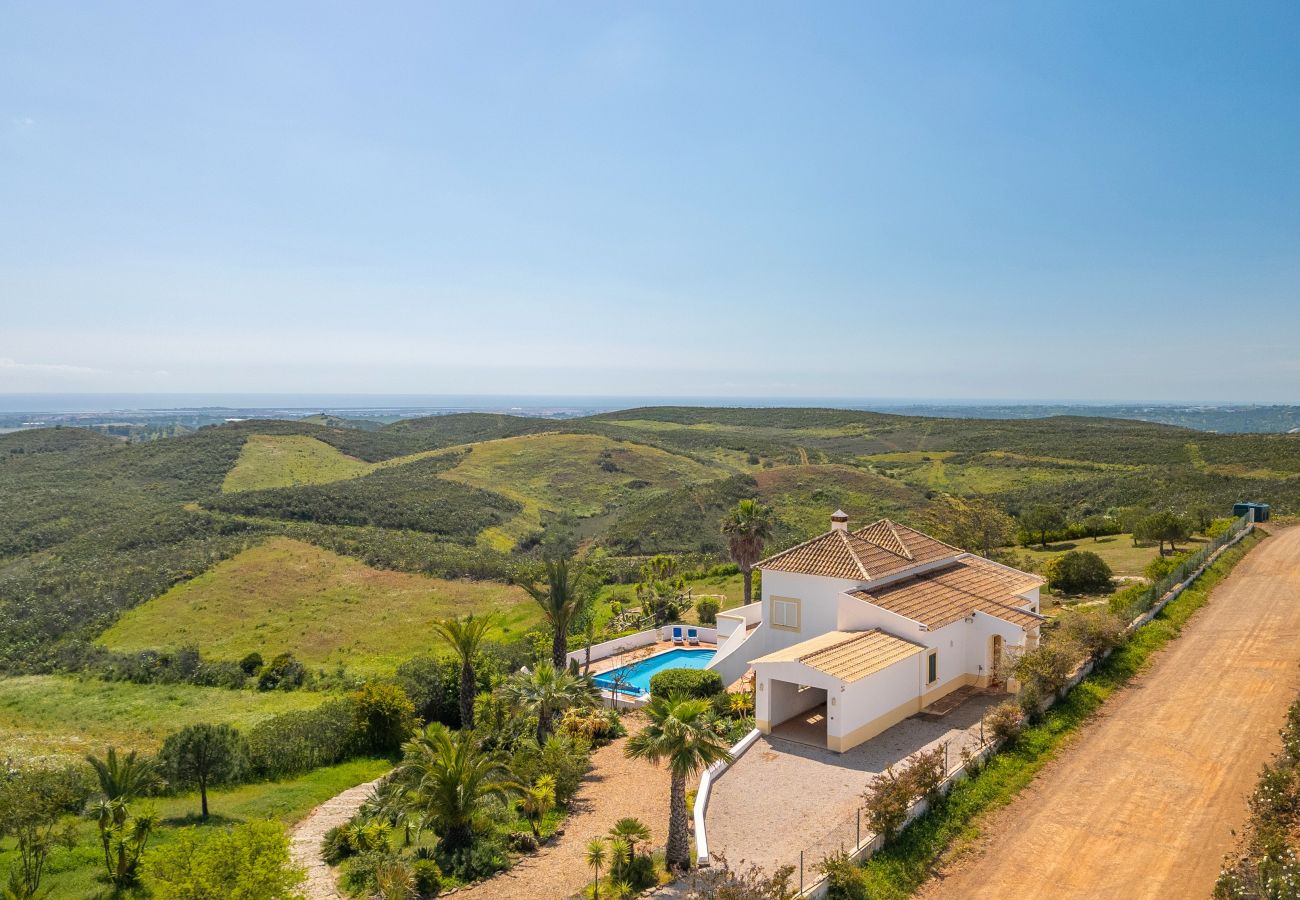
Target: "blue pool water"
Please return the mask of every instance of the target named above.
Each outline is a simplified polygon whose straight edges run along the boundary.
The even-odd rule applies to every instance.
[[[649,692],[651,678],[659,672],[669,669],[705,669],[716,654],[714,650],[675,648],[669,651],[655,655],[631,664],[625,665],[593,677],[596,684],[605,689],[613,689],[616,685],[615,678],[622,673],[625,677],[620,693],[640,695]]]

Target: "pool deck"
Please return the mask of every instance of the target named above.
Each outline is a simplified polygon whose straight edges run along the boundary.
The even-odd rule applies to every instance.
[[[637,662],[672,649],[717,650],[717,643],[701,641],[697,644],[677,643],[670,640],[660,640],[654,644],[636,648],[623,653],[592,662],[589,675],[599,675],[621,666]]]

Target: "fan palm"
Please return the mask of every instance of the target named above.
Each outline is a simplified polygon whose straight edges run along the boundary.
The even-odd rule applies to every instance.
[[[688,777],[717,762],[731,759],[730,753],[722,739],[709,726],[708,715],[712,706],[708,700],[682,697],[678,695],[653,696],[644,711],[651,722],[626,742],[625,751],[627,756],[657,763],[666,759],[670,772],[670,807],[666,861],[669,868],[683,870],[689,867],[688,822],[686,799],[686,784]]]
[[[492,624],[492,616],[478,617],[471,614],[463,618],[451,618],[434,622],[434,631],[453,651],[461,662],[459,700],[462,728],[472,729],[474,725],[474,702],[476,691],[474,660]]]
[[[611,838],[619,838],[628,842],[630,858],[635,858],[637,843],[651,840],[651,833],[648,827],[638,819],[633,817],[625,817],[616,822],[610,831]]]
[[[454,850],[472,845],[479,830],[485,826],[492,808],[498,803],[510,803],[522,790],[506,764],[504,754],[483,751],[471,731],[454,732],[439,723],[431,723],[423,732],[403,745],[404,757],[393,778],[406,786],[406,800],[418,813],[422,827],[429,827],[441,840],[445,849]]]
[[[568,633],[594,595],[587,578],[588,570],[584,564],[572,559],[552,559],[543,561],[540,573],[535,570],[515,576],[514,582],[528,593],[540,607],[552,630],[552,663],[557,668],[565,668],[567,664]]]
[[[589,677],[571,674],[567,669],[559,668],[547,662],[542,662],[531,672],[520,672],[510,678],[502,688],[504,699],[524,711],[537,716],[537,741],[539,746],[543,745],[553,729],[554,716],[572,706],[592,706],[599,701],[599,690]]]
[[[771,538],[773,529],[772,509],[753,499],[742,499],[732,508],[721,523],[721,530],[728,538],[730,554],[742,573],[744,586],[744,602],[747,606],[752,601],[752,566],[762,558],[765,542]]]

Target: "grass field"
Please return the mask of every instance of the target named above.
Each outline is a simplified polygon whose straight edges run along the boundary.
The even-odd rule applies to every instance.
[[[496,637],[525,630],[540,620],[535,606],[520,589],[490,582],[453,581],[371,568],[358,561],[290,538],[277,537],[242,553],[126,614],[100,638],[110,649],[126,651],[196,644],[207,658],[236,661],[255,649],[266,659],[287,650],[312,667],[331,668],[341,665],[357,673],[385,673],[414,655],[430,651],[436,644],[431,624],[434,619],[471,612],[500,614]]]
[[[0,679],[0,758],[26,759],[103,752],[107,746],[156,750],[166,735],[186,725],[202,722],[226,723],[245,728],[281,712],[312,707],[328,698],[325,694],[304,691],[262,693],[185,685],[143,685],[48,675],[38,675]]]
[[[1134,547],[1131,533],[1098,537],[1096,541],[1086,538],[1049,544],[1047,549],[1036,546],[1020,550],[1041,566],[1071,550],[1089,551],[1096,553],[1104,559],[1116,576],[1142,576],[1145,566],[1158,555],[1158,547],[1152,543]],[[1178,549],[1197,550],[1204,542],[1203,538],[1196,538]]]
[[[442,473],[442,477],[496,492],[524,505],[523,511],[507,525],[484,532],[483,541],[499,549],[509,549],[523,536],[542,528],[544,513],[568,512],[580,518],[600,515],[609,507],[635,497],[644,490],[720,478],[730,473],[726,470],[705,465],[690,458],[645,445],[588,434],[539,434],[478,443],[456,466]]]
[[[391,767],[390,761],[379,759],[360,759],[334,766],[322,768],[292,780],[245,785],[229,789],[216,789],[209,792],[211,815],[207,824],[197,821],[198,801],[196,794],[159,798],[144,802],[153,804],[164,821],[150,839],[150,853],[169,844],[181,828],[193,825],[206,832],[244,822],[268,819],[278,820],[287,827],[302,819],[314,808],[347,788],[376,779]],[[111,896],[106,885],[98,880],[104,866],[95,823],[81,818],[76,827],[76,846],[71,849],[56,849],[51,856],[41,889],[53,898],[83,898]],[[11,840],[0,841],[0,873],[6,872],[16,857]]]
[[[381,469],[402,465],[448,451],[439,449],[418,452],[377,462],[367,462],[347,455],[331,445],[310,436],[298,435],[251,435],[245,442],[236,461],[223,482],[222,491],[227,493],[314,484],[324,484],[362,476]]]
[[[222,486],[223,493],[323,483],[359,476],[371,470],[370,464],[346,455],[335,448],[315,438],[302,435],[251,435],[245,442],[234,466],[227,475]]]

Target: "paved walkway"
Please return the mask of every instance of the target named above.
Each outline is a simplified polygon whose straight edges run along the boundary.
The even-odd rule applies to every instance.
[[[523,858],[509,871],[455,894],[456,900],[560,900],[581,890],[590,881],[591,871],[585,861],[586,846],[593,838],[605,836],[616,821],[629,816],[640,819],[652,831],[651,845],[661,847],[666,843],[670,784],[666,767],[629,759],[624,754],[625,737],[597,750],[593,755],[593,767],[586,777],[563,826],[564,834],[537,853]],[[635,733],[646,723],[642,715],[630,714],[623,719],[630,733]]]
[[[307,870],[307,879],[302,888],[306,900],[342,900],[343,896],[338,889],[336,872],[320,856],[321,841],[329,830],[348,821],[357,811],[383,779],[382,778],[350,788],[317,807],[290,831],[290,854],[293,862]]]
[[[1248,554],[1150,667],[1104,705],[1099,713],[1014,801],[979,824],[983,838],[958,859],[949,861],[921,894],[928,898],[1134,898],[1209,897],[1222,861],[1248,817],[1246,801],[1263,763],[1280,749],[1278,731],[1300,687],[1300,528],[1282,529]]]
[[[828,852],[853,845],[856,839],[856,813],[862,795],[877,774],[916,752],[950,742],[950,768],[957,766],[960,747],[979,745],[980,719],[985,709],[1005,699],[1005,695],[978,694],[944,717],[913,716],[843,755],[771,736],[762,737],[715,784],[705,816],[711,854],[721,851],[734,869],[752,861],[770,872],[782,865],[800,865],[800,850],[808,850],[804,860],[806,872]]]

